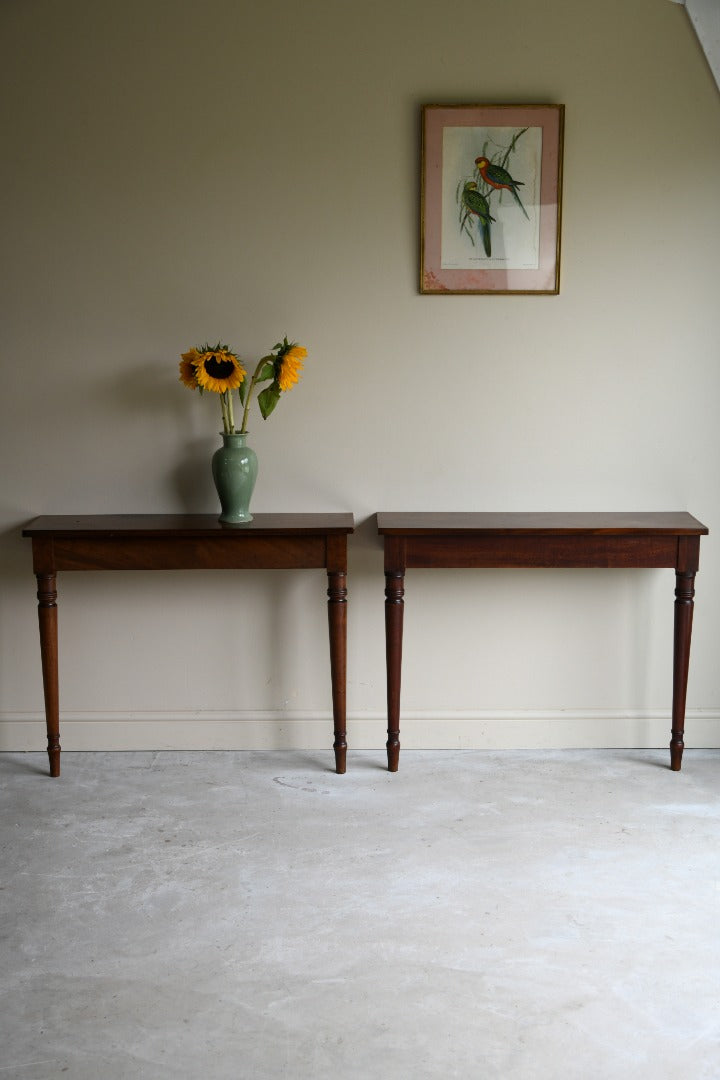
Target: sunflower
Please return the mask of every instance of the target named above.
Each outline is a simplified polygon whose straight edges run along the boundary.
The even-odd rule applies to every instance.
[[[194,348],[185,353],[181,354],[181,361],[179,366],[180,372],[180,381],[187,387],[191,389],[195,389],[199,386],[196,375],[195,365],[200,355],[197,350]]]
[[[202,351],[195,350],[183,355],[183,363],[188,357],[188,365],[193,367],[198,388],[221,394],[229,390],[238,389],[244,380],[246,372],[242,366],[237,355],[226,346],[219,344],[212,348],[205,346]],[[192,353],[196,354],[193,359]]]
[[[206,344],[192,348],[181,354],[179,379],[187,388],[216,393],[220,401],[224,434],[246,434],[251,400],[255,391],[262,418],[266,420],[274,410],[284,393],[298,383],[308,351],[285,336],[270,352],[259,360],[250,378],[238,355],[226,344],[219,342],[215,345]],[[239,400],[244,409],[241,425],[236,433],[234,418],[233,390],[238,390]],[[261,384],[266,384],[264,389],[260,390]]]
[[[277,381],[281,391],[287,391],[299,381],[304,360],[307,356],[307,350],[297,344],[293,344],[279,355],[279,367],[277,375]]]

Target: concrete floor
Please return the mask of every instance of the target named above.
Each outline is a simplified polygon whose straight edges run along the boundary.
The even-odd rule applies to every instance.
[[[683,773],[671,774],[666,751],[403,752],[397,776],[383,771],[383,752],[350,752],[345,777],[330,772],[330,752],[64,753],[62,778],[50,781],[45,754],[1,754],[0,1080],[137,1080],[270,1080],[420,1080],[434,1078],[472,1080],[716,1080],[720,1075],[720,752],[686,751]]]

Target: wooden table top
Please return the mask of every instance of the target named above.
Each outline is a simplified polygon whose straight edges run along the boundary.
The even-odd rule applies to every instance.
[[[69,538],[134,537],[140,538],[157,536],[198,537],[226,536],[249,533],[253,535],[305,535],[348,534],[354,531],[354,516],[349,513],[257,513],[251,522],[238,525],[221,524],[216,515],[208,514],[80,515],[41,516],[30,522],[23,530],[22,535],[28,537],[52,536]]]
[[[686,511],[668,512],[381,512],[376,515],[378,532],[382,535],[446,535],[475,533],[479,534],[508,535],[598,534],[623,536],[655,534],[678,535],[706,535],[709,529]]]

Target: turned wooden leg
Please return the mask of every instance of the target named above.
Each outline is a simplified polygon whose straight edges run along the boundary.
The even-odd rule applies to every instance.
[[[345,573],[328,571],[328,611],[330,643],[331,676],[334,724],[334,750],[337,774],[344,774],[346,770],[347,743],[346,738],[346,666],[347,644],[347,594]]]
[[[672,771],[680,771],[684,745],[684,729],[691,637],[694,603],[694,587],[695,573],[676,571],[676,580],[674,618],[673,700],[672,711],[672,729],[670,746]]]
[[[50,777],[60,776],[59,707],[58,674],[57,592],[56,587],[56,575],[37,573],[38,590],[37,594],[45,709],[50,769]]]
[[[389,772],[398,771],[400,746],[400,705],[404,596],[404,572],[386,571],[385,608],[386,649],[388,738],[386,746]]]

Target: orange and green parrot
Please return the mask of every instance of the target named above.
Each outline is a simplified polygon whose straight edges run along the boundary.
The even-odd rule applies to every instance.
[[[469,213],[477,216],[482,237],[484,249],[487,256],[491,257],[491,244],[490,223],[496,220],[490,214],[488,200],[477,189],[477,184],[473,181],[464,183],[462,198],[463,205]]]
[[[514,180],[508,171],[501,166],[491,163],[484,155],[475,159],[475,165],[481,177],[490,187],[500,190],[509,190],[513,197],[525,216],[529,221],[529,217],[517,193],[517,187],[524,186],[522,182]]]

